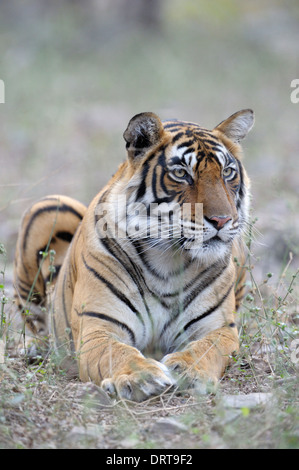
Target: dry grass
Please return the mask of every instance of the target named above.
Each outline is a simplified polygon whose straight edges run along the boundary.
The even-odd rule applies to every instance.
[[[110,401],[97,386],[68,380],[59,374],[40,366],[29,367],[19,360],[7,360],[5,366],[1,366],[1,379],[0,448],[101,448],[105,449],[124,448],[183,449],[212,448],[298,448],[298,384],[294,375],[280,381],[271,374],[265,363],[256,367],[251,360],[250,369],[230,369],[216,395],[197,396],[187,391],[178,395],[167,394],[140,404],[136,404],[120,401]],[[261,393],[261,389],[267,398],[265,403],[250,405],[227,406],[226,399],[237,394]]]

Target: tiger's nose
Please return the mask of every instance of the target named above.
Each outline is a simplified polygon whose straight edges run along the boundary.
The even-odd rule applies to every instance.
[[[217,230],[220,230],[227,222],[231,220],[231,217],[219,216],[221,217],[215,216],[212,217],[208,219]]]

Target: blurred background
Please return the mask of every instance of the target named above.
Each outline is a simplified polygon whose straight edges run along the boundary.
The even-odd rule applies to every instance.
[[[19,223],[23,212],[31,202],[47,194],[60,193],[74,197],[88,204],[125,158],[125,148],[122,135],[131,116],[143,111],[153,111],[163,119],[174,118],[194,121],[208,128],[212,128],[231,114],[243,108],[253,108],[256,115],[255,127],[244,143],[245,164],[252,181],[253,207],[252,218],[257,217],[254,251],[259,276],[272,270],[277,278],[285,267],[291,250],[295,259],[290,267],[298,268],[299,232],[299,105],[291,102],[291,81],[299,76],[299,0],[289,0],[286,7],[281,0],[241,2],[237,0],[96,0],[0,0],[0,78],[5,82],[5,104],[0,104],[0,241],[6,245],[8,264],[12,262]]]

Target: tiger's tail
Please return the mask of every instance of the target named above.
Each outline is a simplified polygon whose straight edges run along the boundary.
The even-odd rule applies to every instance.
[[[81,203],[69,197],[57,195],[53,195],[44,198],[33,204],[24,214],[21,225],[17,242],[14,264],[14,299],[17,306],[20,311],[26,326],[34,336],[43,336],[48,333],[47,320],[47,314],[42,307],[46,307],[47,287],[55,283],[57,277],[67,250],[75,232],[85,213],[86,207]]]

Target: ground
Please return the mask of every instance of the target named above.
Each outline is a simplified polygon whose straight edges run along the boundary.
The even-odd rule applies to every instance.
[[[167,394],[140,404],[136,404],[109,399],[100,388],[90,383],[84,384],[74,380],[70,381],[45,367],[30,367],[19,361],[9,362],[1,370],[1,394],[0,435],[2,448],[51,448],[149,449],[251,448],[298,448],[298,386],[294,377],[279,379],[270,375],[265,364],[253,373],[253,363],[249,369],[239,369],[228,373],[215,395],[199,396],[187,391],[178,395]]]

